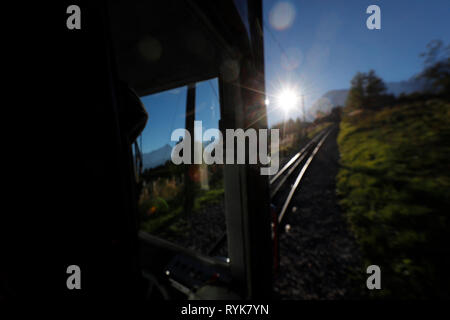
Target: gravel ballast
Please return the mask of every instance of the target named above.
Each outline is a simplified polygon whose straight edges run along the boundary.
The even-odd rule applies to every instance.
[[[312,161],[295,194],[289,210],[286,214],[280,234],[280,268],[275,281],[274,291],[277,298],[282,299],[344,299],[354,297],[355,287],[362,285],[352,280],[352,274],[365,272],[361,268],[360,252],[343,214],[337,203],[335,179],[339,168],[339,153],[336,141],[338,130],[334,129]]]

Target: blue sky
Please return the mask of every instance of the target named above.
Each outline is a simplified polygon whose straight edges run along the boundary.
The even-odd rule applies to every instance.
[[[446,44],[450,44],[450,0],[386,0],[382,1],[348,0],[344,1],[326,0],[308,0],[286,1],[264,0],[265,40],[266,89],[269,97],[275,95],[286,82],[294,83],[305,93],[305,103],[307,108],[317,99],[329,90],[347,88],[351,79],[356,72],[374,69],[385,82],[406,80],[421,70],[423,65],[419,53],[424,52],[428,41],[441,38]],[[291,26],[278,31],[270,21],[270,16],[280,2],[288,2],[295,12]],[[372,4],[378,5],[381,10],[381,30],[369,30],[366,26],[367,13],[366,8]],[[284,118],[279,112],[270,111],[269,122],[273,123]],[[287,53],[289,60],[295,62],[288,69],[281,61],[283,53]],[[287,15],[288,19],[293,17]]]
[[[146,153],[159,148],[167,144],[173,146],[175,142],[170,141],[171,135],[174,130],[180,128],[185,128],[185,114],[187,91],[187,86],[143,97],[141,99],[149,115],[149,119],[146,127],[142,133],[142,151]],[[210,128],[218,128],[218,122],[220,118],[220,113],[218,95],[218,83],[217,78],[197,83],[196,89],[196,111],[195,120],[202,120],[203,131]],[[139,138],[137,142],[141,142]]]
[[[450,44],[450,0],[348,0],[344,1],[328,0],[307,0],[287,1],[263,0],[265,47],[266,92],[271,102],[284,87],[291,87],[305,95],[306,109],[328,90],[348,88],[351,79],[357,71],[363,72],[373,69],[385,82],[406,80],[419,72],[423,66],[423,62],[419,55],[431,40],[440,39],[446,44]],[[143,133],[142,146],[145,153],[171,143],[170,136],[174,129],[184,127],[186,87],[141,98],[149,114],[148,124]],[[217,79],[198,84],[196,112],[196,120],[202,120],[204,129],[216,127],[220,116],[217,96],[218,94]],[[381,8],[381,30],[368,30],[366,26],[366,8],[374,3]],[[287,115],[273,107],[276,103],[269,103],[269,125],[281,120]],[[301,115],[300,109],[296,108],[287,116],[294,118]]]

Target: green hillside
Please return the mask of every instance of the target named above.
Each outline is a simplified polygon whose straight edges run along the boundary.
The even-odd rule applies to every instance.
[[[449,189],[450,185],[450,104],[447,100],[435,98],[395,104],[383,109],[356,110],[349,108],[343,113],[338,140],[341,156],[341,168],[337,178],[337,186],[341,205],[346,212],[351,226],[363,251],[366,265],[379,265],[382,271],[382,289],[370,292],[375,296],[403,298],[449,297],[450,231]]]

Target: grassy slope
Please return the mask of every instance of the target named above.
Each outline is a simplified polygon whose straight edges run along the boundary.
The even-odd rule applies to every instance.
[[[142,224],[141,229],[147,232],[152,233],[156,232],[160,229],[167,227],[171,228],[170,224],[174,225],[175,221],[182,217],[183,211],[182,204],[178,203],[172,204],[172,208],[162,199],[159,201],[148,202],[150,203],[154,203],[155,207],[162,208],[161,212],[157,212],[153,217]],[[224,188],[220,188],[199,192],[195,198],[194,203],[193,212],[196,214],[211,205],[223,202],[224,192]],[[161,203],[165,203],[162,206]]]
[[[382,271],[382,289],[372,294],[377,296],[398,297],[417,297],[448,296],[450,283],[448,273],[450,251],[446,242],[450,243],[449,195],[450,117],[450,104],[441,100],[431,100],[397,106],[377,112],[365,112],[356,116],[343,115],[338,140],[341,156],[341,169],[338,175],[337,184],[341,202],[365,256],[365,263],[379,265]]]

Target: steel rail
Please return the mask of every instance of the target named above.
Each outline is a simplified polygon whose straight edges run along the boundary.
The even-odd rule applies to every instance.
[[[319,142],[304,165],[303,166],[292,187],[284,203],[281,211],[278,217],[278,221],[280,224],[282,220],[295,192],[298,187],[298,186],[308,167],[324,142],[331,132],[333,131],[334,127],[330,129],[329,129]]]
[[[332,128],[327,131],[326,128],[319,133],[305,146],[295,155],[290,159],[286,165],[268,182],[272,185],[275,181],[279,179],[284,172],[289,169],[287,173],[280,182],[270,194],[271,200],[273,197],[280,189],[284,184],[288,178],[303,160],[306,157],[308,149],[312,146],[313,143],[322,138],[314,150],[313,153],[302,168],[300,179],[297,177],[296,181],[290,192],[288,197],[283,206],[282,212],[278,216],[278,221],[280,222],[299,183],[303,175],[312,159],[317,152],[320,147],[325,139],[334,128]],[[228,234],[224,232],[208,251],[208,255],[214,254],[223,244]]]
[[[304,152],[322,135],[324,134],[326,130],[323,130],[318,134],[304,147],[296,154],[284,165],[282,169],[278,171],[278,173],[268,182],[271,186],[275,181],[279,179],[280,177]]]

